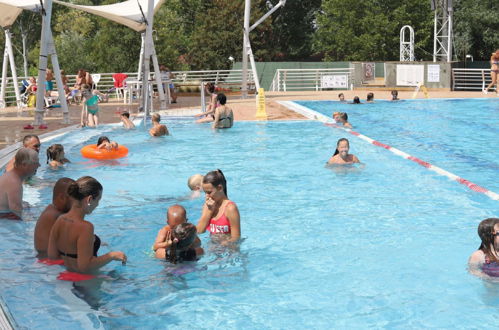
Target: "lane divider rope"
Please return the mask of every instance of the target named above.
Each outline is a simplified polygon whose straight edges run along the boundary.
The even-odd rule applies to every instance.
[[[369,143],[387,150],[403,158],[414,162],[419,165],[459,183],[467,187],[473,191],[484,194],[493,200],[499,201],[499,194],[489,190],[439,167],[404,152],[391,146],[370,138],[360,133],[344,127],[337,125],[333,119],[315,111],[291,101],[277,101],[281,104],[292,110],[301,114],[310,119],[323,122],[325,125],[343,130]]]

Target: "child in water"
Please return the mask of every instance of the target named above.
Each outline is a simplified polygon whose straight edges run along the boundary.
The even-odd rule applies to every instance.
[[[203,175],[199,174],[195,174],[188,178],[188,186],[192,192],[191,197],[192,198],[196,198],[200,196],[202,187]]]
[[[108,137],[104,136],[100,136],[97,143],[97,148],[100,149],[113,150],[117,150],[118,148],[118,143],[114,141],[110,141]]]
[[[47,150],[47,164],[49,164],[53,169],[57,169],[58,167],[70,162],[66,157],[65,159],[64,147],[60,144],[55,144],[50,146]]]
[[[348,139],[344,138],[340,138],[337,143],[337,147],[334,154],[329,160],[326,164],[347,164],[360,163],[359,159],[355,156],[355,155],[347,153],[349,152],[349,143]]]

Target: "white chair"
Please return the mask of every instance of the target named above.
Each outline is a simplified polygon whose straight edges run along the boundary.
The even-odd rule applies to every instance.
[[[100,81],[101,77],[101,74],[91,74],[91,77],[95,88],[94,89],[98,90],[97,86]]]

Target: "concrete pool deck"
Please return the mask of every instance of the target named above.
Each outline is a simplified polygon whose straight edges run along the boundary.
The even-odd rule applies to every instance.
[[[71,124],[62,124],[62,115],[60,109],[47,110],[44,120],[45,120],[49,129],[24,129],[23,127],[33,122],[33,109],[27,109],[19,112],[15,106],[4,109],[0,109],[0,150],[8,146],[15,145],[27,134],[35,134],[40,135],[78,124],[80,119],[81,106],[73,105],[69,108]],[[346,91],[322,91],[266,92],[266,109],[269,120],[308,120],[308,119],[278,103],[278,101],[309,100],[337,100],[340,92],[344,93],[346,100],[352,100],[355,95],[364,100],[368,91],[364,90]],[[128,105],[113,99],[108,103],[100,104],[99,120],[101,124],[116,123],[120,121],[119,114],[124,111],[130,112],[131,116],[140,116],[138,110],[138,104]],[[253,96],[248,99],[241,99],[239,95],[228,95],[228,104],[234,111],[235,121],[256,120],[256,102]],[[171,104],[166,113],[174,115],[190,115],[200,108],[200,96],[186,96],[180,95],[176,104]],[[481,92],[464,92],[428,91],[428,98],[498,98],[494,92],[486,95]],[[375,91],[375,100],[387,100],[391,98],[390,91]],[[399,91],[399,99],[411,99],[414,91]],[[419,92],[416,98],[424,98],[424,94]]]

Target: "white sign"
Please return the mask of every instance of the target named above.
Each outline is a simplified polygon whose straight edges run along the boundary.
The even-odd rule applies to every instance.
[[[397,78],[397,86],[416,86],[420,83],[424,84],[424,65],[415,65],[397,64],[396,68],[397,72],[396,74]]]
[[[321,88],[343,88],[347,89],[348,87],[348,76],[346,75],[325,75],[321,76]]]
[[[427,81],[430,82],[440,82],[440,66],[438,65],[428,65],[427,68]]]

